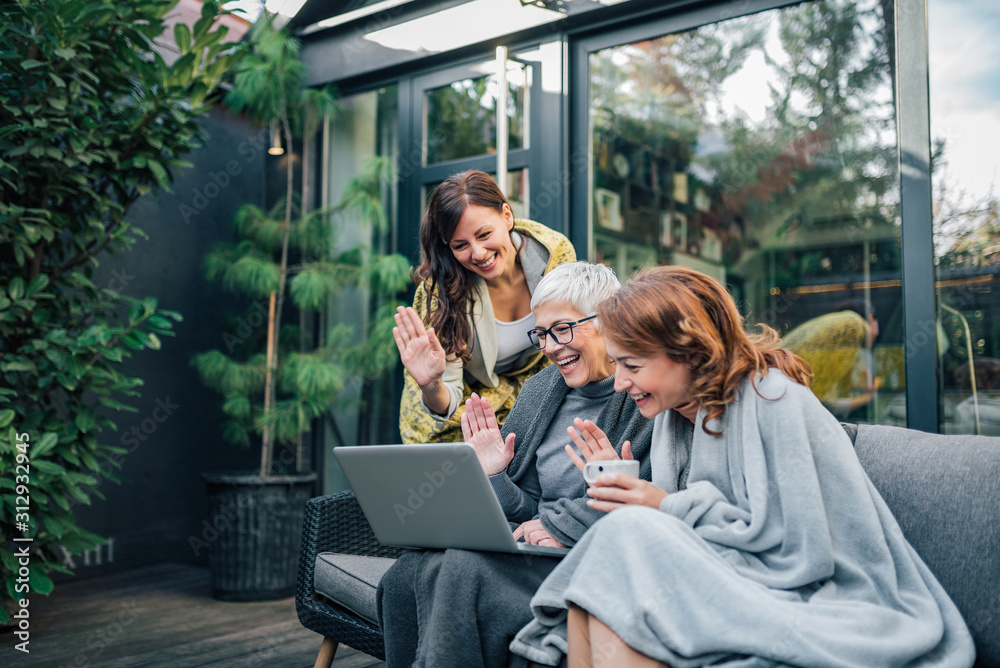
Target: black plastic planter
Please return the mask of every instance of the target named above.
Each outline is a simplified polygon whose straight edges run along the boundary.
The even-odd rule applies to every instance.
[[[266,476],[226,473],[204,473],[210,509],[200,539],[207,544],[213,597],[223,600],[266,600],[294,596],[303,519],[306,503],[311,496],[316,473]]]

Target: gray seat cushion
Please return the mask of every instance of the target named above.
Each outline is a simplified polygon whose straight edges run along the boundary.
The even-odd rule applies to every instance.
[[[314,587],[317,592],[334,602],[377,625],[376,608],[376,587],[384,574],[395,562],[395,558],[375,557],[333,553],[319,553],[316,558],[315,564]]]
[[[874,425],[858,425],[855,445],[860,462],[896,518],[904,534],[956,603],[972,632],[978,651],[977,666],[1000,666],[1000,496],[1000,437],[938,435],[900,428]]]

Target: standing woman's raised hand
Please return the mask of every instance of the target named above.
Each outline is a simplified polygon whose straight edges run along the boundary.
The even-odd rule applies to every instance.
[[[396,325],[393,329],[393,334],[403,365],[422,389],[426,389],[440,382],[446,368],[446,354],[433,329],[425,329],[420,317],[412,307],[398,307],[394,318]]]
[[[463,440],[473,445],[482,466],[487,475],[493,475],[504,471],[513,458],[515,434],[509,434],[504,441],[492,407],[488,400],[484,399],[473,393],[466,403],[466,410],[461,417]]]

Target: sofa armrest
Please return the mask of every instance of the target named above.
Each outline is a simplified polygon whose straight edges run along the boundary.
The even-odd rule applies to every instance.
[[[309,499],[304,518],[296,593],[296,608],[300,621],[306,628],[349,645],[378,658],[384,658],[381,634],[376,626],[347,610],[315,596],[315,564],[317,555],[326,552],[396,558],[406,550],[400,548],[380,545],[351,490]]]
[[[304,520],[302,554],[304,558],[309,551],[313,560],[318,553],[331,552],[369,556],[397,557],[405,551],[400,548],[381,545],[377,540],[352,491],[345,491],[310,499],[307,504]]]

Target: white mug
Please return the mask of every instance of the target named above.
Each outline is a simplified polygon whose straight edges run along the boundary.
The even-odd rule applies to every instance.
[[[639,473],[639,460],[603,460],[587,462],[584,467],[583,472],[585,480],[588,484],[592,484],[597,477],[604,474],[615,474],[619,473],[634,477],[638,477]]]

